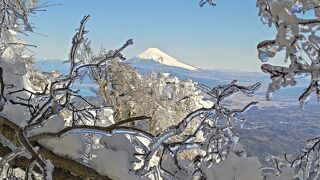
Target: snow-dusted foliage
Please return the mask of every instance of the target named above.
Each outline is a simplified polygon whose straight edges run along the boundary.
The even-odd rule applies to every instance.
[[[190,80],[179,80],[178,78],[171,75],[162,73],[158,74],[140,75],[137,71],[120,59],[112,59],[100,67],[98,71],[94,70],[90,70],[89,75],[99,86],[98,90],[92,90],[104,98],[104,103],[112,107],[114,111],[116,120],[126,119],[135,116],[147,116],[152,119],[148,122],[140,122],[132,124],[132,126],[156,134],[166,129],[170,126],[176,124],[190,112],[191,112],[202,107],[211,106],[210,102],[204,100],[195,83]],[[98,59],[105,56],[105,51],[101,51],[96,56],[90,48],[90,44],[87,40],[83,45],[79,58],[85,63],[94,63]]]
[[[13,1],[2,0],[0,3],[1,14],[0,19],[0,72],[0,103],[1,115],[12,118],[12,119],[8,124],[16,130],[16,134],[21,144],[19,145],[13,143],[6,137],[1,135],[1,143],[3,147],[8,146],[12,151],[2,157],[0,168],[1,172],[6,164],[17,157],[25,157],[35,162],[41,170],[44,176],[51,177],[52,168],[48,166],[49,162],[36,154],[36,149],[29,144],[25,137],[25,135],[22,131],[18,131],[20,125],[24,124],[26,123],[22,123],[22,118],[26,115],[27,107],[21,106],[19,102],[13,100],[17,98],[12,98],[10,92],[16,89],[24,89],[25,91],[29,91],[29,87],[26,82],[27,71],[22,52],[26,46],[31,46],[26,44],[21,40],[16,37],[16,33],[22,33],[31,32],[33,28],[32,27],[28,20],[28,15],[35,12],[43,7],[43,5],[38,5],[38,3],[34,1],[11,0]],[[28,94],[23,94],[20,98],[27,98]]]
[[[262,22],[270,27],[272,26],[277,29],[277,34],[275,40],[266,40],[258,44],[259,58],[262,62],[267,62],[269,58],[274,57],[279,51],[285,51],[285,60],[290,65],[287,67],[276,66],[268,64],[264,64],[261,68],[263,72],[270,74],[272,82],[269,86],[267,94],[267,98],[270,99],[275,91],[281,88],[289,85],[294,86],[298,77],[305,76],[310,76],[310,84],[299,98],[300,103],[303,107],[307,102],[311,94],[314,92],[319,96],[320,88],[318,84],[320,71],[319,68],[319,36],[318,31],[320,23],[319,18],[319,1],[307,0],[258,0],[257,5],[260,11],[259,13]],[[305,15],[306,12],[309,15]]]
[[[30,45],[25,44],[24,41],[20,40],[15,37],[16,33],[21,33],[32,32],[33,28],[28,19],[28,15],[35,12],[43,7],[43,5],[39,5],[36,1],[32,0],[28,1],[14,0],[6,1],[8,0],[0,1],[1,12],[0,21],[0,53],[2,60],[0,61],[0,65],[7,68],[3,70],[10,72],[14,74],[22,75],[26,74],[26,69],[23,61],[20,61],[21,55],[22,50],[23,51],[24,47]]]

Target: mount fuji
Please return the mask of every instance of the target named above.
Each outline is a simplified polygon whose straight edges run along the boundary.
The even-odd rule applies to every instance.
[[[147,66],[147,68],[150,68],[152,65],[157,67],[157,65],[162,65],[176,67],[181,68],[192,71],[196,71],[197,69],[196,67],[189,65],[179,61],[157,48],[149,48],[147,49],[135,57],[127,61],[129,63],[134,65],[135,66]]]

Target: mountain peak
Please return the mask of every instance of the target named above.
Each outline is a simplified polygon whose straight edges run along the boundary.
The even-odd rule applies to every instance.
[[[144,60],[154,61],[161,64],[169,66],[173,66],[182,68],[190,70],[197,70],[197,68],[179,61],[157,48],[148,48],[137,56],[137,57],[133,58],[135,59],[135,61],[139,60],[143,61]]]
[[[148,48],[144,51],[150,51],[163,53],[160,49],[153,47],[149,47],[151,48]]]

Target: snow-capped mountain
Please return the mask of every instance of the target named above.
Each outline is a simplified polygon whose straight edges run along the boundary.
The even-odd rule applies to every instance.
[[[149,48],[147,49],[135,57],[128,60],[128,64],[129,63],[136,65],[139,64],[140,66],[144,64],[159,64],[168,66],[177,67],[193,71],[197,70],[197,68],[193,66],[186,64],[174,58],[157,48]]]

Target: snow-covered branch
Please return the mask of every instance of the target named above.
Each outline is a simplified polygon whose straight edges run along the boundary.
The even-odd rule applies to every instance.
[[[280,51],[285,51],[286,55],[285,59],[286,63],[289,59],[289,67],[283,67],[266,64],[262,65],[262,71],[269,74],[273,82],[268,86],[267,98],[271,99],[273,93],[277,90],[288,85],[295,86],[298,77],[306,76],[310,76],[310,84],[299,98],[301,106],[304,106],[313,92],[319,95],[318,78],[319,80],[319,38],[317,34],[317,28],[319,25],[319,4],[315,1],[292,1],[288,0],[284,1],[257,0],[257,5],[260,10],[259,14],[263,23],[274,27],[277,31],[276,39],[264,41],[258,44],[259,57],[261,61],[266,62]],[[300,18],[303,14],[310,11],[314,11],[314,16],[309,19]]]

